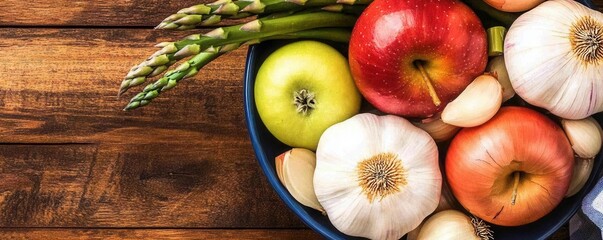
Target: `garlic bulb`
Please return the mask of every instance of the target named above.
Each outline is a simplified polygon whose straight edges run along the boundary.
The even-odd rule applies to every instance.
[[[591,117],[579,120],[571,120],[563,119],[561,123],[576,155],[582,158],[594,158],[600,151],[603,139],[603,131],[597,121]]]
[[[470,240],[485,240],[494,239],[492,232],[486,224],[481,220],[470,217],[456,210],[446,210],[435,214],[429,218],[423,225],[418,236],[417,240],[455,240],[459,239]]]
[[[603,72],[601,67],[603,63],[603,14],[587,8],[579,3],[571,0],[548,0],[520,16],[509,29],[505,41],[505,61],[511,83],[516,93],[530,104],[544,108],[558,116],[569,119],[581,119],[603,110]]]
[[[314,191],[313,180],[314,171],[316,163],[316,154],[310,150],[301,148],[294,148],[276,157],[276,171],[279,178],[285,187],[294,198],[303,205],[315,209],[324,213],[324,211],[317,199]]]
[[[413,126],[414,125],[420,128],[425,131],[437,142],[441,142],[446,141],[452,138],[460,129],[459,127],[455,126],[445,123],[440,119],[430,121],[426,122],[413,122]]]
[[[467,87],[458,97],[447,105],[441,114],[442,121],[449,124],[461,127],[473,127],[483,124],[494,116],[500,107],[502,102],[502,89],[500,84],[497,79],[490,75],[485,74],[478,77],[471,83]]]
[[[434,140],[424,131],[412,125],[408,120],[395,116],[379,116],[368,113],[363,113],[328,128],[321,137],[317,149],[317,161],[314,176],[314,187],[318,200],[325,210],[332,224],[340,231],[348,235],[379,239],[398,239],[408,232],[414,229],[437,207],[440,197],[442,179],[438,163],[438,151]]]
[[[565,196],[570,197],[576,194],[582,189],[589,178],[593,168],[594,162],[594,158],[584,158],[576,157],[575,160],[572,178],[570,182],[570,187],[569,185],[568,191]]]
[[[503,96],[502,101],[504,102],[508,100],[514,96],[515,92],[511,84],[504,60],[504,56],[499,56],[492,58],[489,62],[487,66],[486,71],[492,74],[499,82],[502,88],[502,94]]]

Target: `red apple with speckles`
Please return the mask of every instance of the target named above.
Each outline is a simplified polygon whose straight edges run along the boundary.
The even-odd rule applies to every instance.
[[[360,16],[353,30],[350,42],[349,61],[354,79],[361,93],[370,103],[383,112],[410,117],[426,118],[440,112],[446,105],[460,94],[472,80],[484,72],[487,62],[487,43],[486,34],[479,19],[471,9],[458,0],[375,0]]]

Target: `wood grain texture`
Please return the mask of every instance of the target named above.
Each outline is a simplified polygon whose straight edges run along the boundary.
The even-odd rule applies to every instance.
[[[0,3],[0,26],[95,26],[148,27],[155,26],[166,17],[180,9],[186,7],[196,4],[213,2],[213,0],[181,1],[175,0],[114,0],[110,1],[98,0],[76,1],[38,0],[29,1],[25,4],[20,0],[2,0]],[[600,8],[603,6],[603,0],[591,0]]]
[[[158,24],[166,17],[180,9],[197,4],[213,2],[212,0],[181,1],[175,0],[113,0],[109,1],[101,0],[71,1],[43,0],[34,0],[25,2],[18,0],[2,0],[0,3],[0,26],[53,26],[57,27],[70,26],[100,26],[107,27],[111,26],[126,27],[152,27]]]
[[[0,183],[0,227],[193,227],[216,228],[295,228],[303,226],[274,194],[257,165],[247,134],[243,116],[242,78],[246,48],[240,49],[210,64],[196,78],[181,83],[176,90],[167,93],[153,104],[139,111],[125,112],[120,110],[128,100],[115,98],[118,86],[129,67],[153,51],[149,46],[162,39],[156,31],[146,30],[98,29],[0,29],[0,46],[3,50],[0,62],[9,63],[0,65],[0,82],[0,177],[5,180]]]
[[[0,84],[3,88],[0,92],[0,142],[21,143],[60,143],[71,142],[129,144],[165,143],[181,143],[184,138],[192,145],[219,139],[226,141],[247,141],[243,115],[242,98],[242,82],[246,47],[231,53],[205,67],[197,77],[182,82],[173,90],[162,95],[149,107],[129,112],[122,111],[129,98],[143,87],[137,88],[120,99],[116,97],[120,82],[131,66],[144,59],[156,50],[152,46],[157,42],[182,37],[188,33],[177,33],[168,37],[164,32],[151,30],[122,29],[0,29],[0,46],[4,54],[0,55],[0,62],[9,63],[0,65]]]
[[[25,239],[32,240],[61,239],[65,240],[74,239],[130,240],[149,239],[180,239],[185,240],[194,239],[213,240],[232,239],[249,240],[253,239],[264,240],[270,240],[274,239],[285,240],[302,240],[321,239],[317,234],[310,230],[305,229],[295,230],[277,230],[273,229],[263,230],[240,230],[222,229],[209,230],[201,229],[32,229],[7,229],[3,231],[4,238],[13,239]]]
[[[181,144],[151,144],[133,147],[123,145],[0,145],[0,177],[4,180],[0,185],[0,226],[5,227],[156,227],[166,228],[191,227],[216,228],[297,228],[303,226],[275,196],[258,169],[253,159],[244,151],[246,144],[224,142],[224,146],[200,146]]]

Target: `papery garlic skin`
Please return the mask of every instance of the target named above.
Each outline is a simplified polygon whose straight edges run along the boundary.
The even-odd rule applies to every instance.
[[[421,229],[424,223],[424,220],[419,226],[406,234],[406,240],[417,240]]]
[[[324,208],[332,224],[340,231],[348,235],[364,237],[372,239],[398,239],[418,226],[424,218],[434,211],[439,203],[442,179],[439,169],[437,147],[433,139],[424,131],[412,125],[409,121],[397,116],[380,116],[364,113],[332,126],[324,132],[318,144],[316,169],[314,175],[314,187],[318,200]],[[382,191],[372,191],[365,183],[366,178],[380,184],[369,185],[377,188],[383,185]],[[379,159],[379,164],[371,165],[366,169],[366,164]],[[367,171],[375,170],[374,175],[366,176]],[[400,170],[392,172],[392,168]]]
[[[471,83],[467,87],[460,95],[445,107],[441,114],[441,118],[444,123],[460,127],[472,127],[480,125],[492,118],[497,112],[501,106],[502,100],[502,88],[497,79],[490,75],[480,75]]]
[[[573,120],[563,119],[561,123],[564,130],[576,155],[582,158],[593,158],[600,152],[603,139],[603,131],[601,127],[595,119],[591,117],[579,120]]]
[[[594,164],[594,158],[584,158],[576,157],[575,160],[572,178],[570,182],[570,185],[566,194],[565,197],[570,197],[578,193],[582,189],[589,178],[593,168]]]
[[[276,170],[279,178],[288,191],[297,201],[303,205],[317,210],[324,213],[324,210],[318,201],[315,194],[313,184],[313,177],[316,161],[316,154],[310,150],[302,148],[294,148],[276,157]]]
[[[427,220],[423,225],[417,238],[417,240],[456,240],[460,239],[467,240],[474,240],[493,239],[492,234],[486,226],[481,232],[477,231],[473,221],[480,221],[478,220],[473,220],[468,216],[457,210],[446,210],[435,214],[427,219]],[[481,236],[476,235],[480,232]],[[492,238],[488,238],[489,235]]]
[[[451,139],[460,129],[459,127],[445,123],[441,119],[437,119],[432,121],[426,122],[413,122],[413,126],[414,125],[420,128],[425,131],[437,142],[443,142]]]
[[[499,82],[502,88],[502,101],[504,102],[512,98],[516,94],[511,84],[504,60],[504,56],[499,56],[492,58],[489,62],[487,66],[486,71],[492,74]]]
[[[447,185],[443,180],[441,194],[439,203],[437,207],[432,214],[432,216],[437,213],[442,211],[454,209],[455,207],[451,206],[455,203],[454,196],[451,191],[449,187]],[[425,220],[424,220],[419,226],[408,233],[406,235],[406,240],[417,240],[421,231],[422,227],[429,218]]]
[[[577,2],[569,0],[549,0],[520,16],[511,26],[506,36],[504,53],[506,65],[512,85],[516,93],[530,104],[544,108],[556,115],[568,119],[581,119],[603,110],[603,37],[601,33],[603,29],[603,14],[585,7]],[[589,26],[588,30],[578,30],[585,26]],[[575,34],[581,31],[581,35]]]

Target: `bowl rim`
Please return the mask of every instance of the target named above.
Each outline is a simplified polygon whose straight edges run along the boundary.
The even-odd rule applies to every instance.
[[[329,230],[313,219],[308,215],[300,204],[289,194],[287,189],[282,185],[276,173],[272,170],[270,165],[261,163],[269,161],[265,152],[261,149],[258,129],[252,126],[257,124],[256,119],[254,119],[252,115],[257,113],[255,105],[255,101],[248,101],[253,98],[253,84],[251,84],[252,79],[255,80],[254,72],[257,63],[254,60],[258,54],[257,45],[253,45],[249,47],[246,62],[244,77],[244,104],[246,124],[249,133],[256,158],[264,174],[277,194],[281,199],[295,214],[305,224],[313,230],[317,232],[321,235],[329,239],[344,239],[343,236]]]

